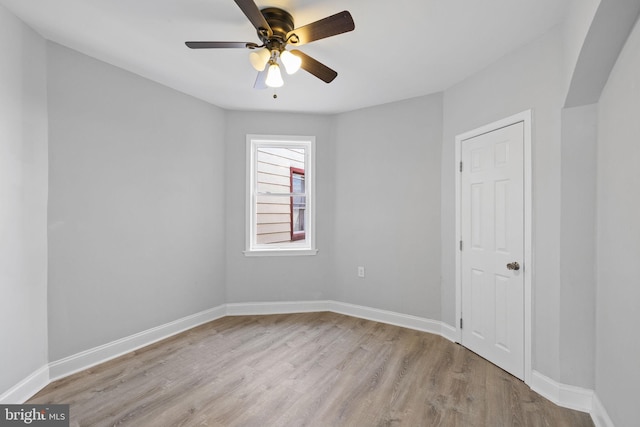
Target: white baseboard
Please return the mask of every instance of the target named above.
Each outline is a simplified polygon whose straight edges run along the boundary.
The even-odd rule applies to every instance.
[[[384,310],[346,303],[335,301],[329,301],[329,311],[351,316],[412,329],[435,334],[442,335],[443,326],[442,322],[416,316],[410,315]]]
[[[351,304],[325,300],[323,301],[273,302],[238,303],[226,304],[120,339],[49,363],[48,367],[43,368],[4,394],[10,396],[10,401],[19,401],[20,396],[26,396],[25,400],[35,393],[29,391],[23,392],[19,390],[39,390],[50,382],[89,368],[207,322],[229,315],[255,315],[329,311],[441,335],[449,339],[450,331],[456,330],[441,322],[415,316]]]
[[[614,427],[613,421],[612,421],[602,403],[596,394],[594,394],[593,404],[593,408],[591,412],[592,419],[594,423],[595,427]]]
[[[313,312],[328,311],[435,334],[455,342],[459,333],[456,328],[443,322],[395,312],[330,300],[317,301],[232,303],[221,305],[133,335],[96,347],[50,363],[41,368],[0,396],[0,404],[22,403],[53,381],[91,367],[210,321],[229,315],[256,315]],[[533,370],[530,388],[555,403],[564,407],[590,413],[596,427],[614,427],[603,405],[592,390],[561,384]]]
[[[595,427],[615,427],[607,412],[596,394],[593,390],[583,388],[559,383],[549,378],[537,371],[532,371],[531,384],[528,384],[532,390],[560,406],[575,410],[589,413],[594,423]]]
[[[441,335],[449,340],[453,342],[458,342],[459,340],[459,331],[454,327],[444,322],[441,322]]]
[[[40,368],[11,388],[0,396],[0,404],[22,404],[51,382],[50,381],[48,364]]]
[[[226,316],[226,306],[222,305],[217,307],[194,314],[141,332],[70,356],[50,363],[49,368],[49,375],[52,381],[59,379],[120,356],[171,336],[202,324]]]
[[[560,383],[534,370],[532,373],[531,382],[529,385],[531,389],[560,406],[584,412],[591,413],[593,408],[594,392],[592,390]]]
[[[385,323],[440,335],[455,342],[457,332],[455,328],[445,323],[416,316],[347,303],[329,300],[316,301],[276,302],[233,303],[227,304],[227,315],[256,315],[313,312],[328,311],[379,322]]]

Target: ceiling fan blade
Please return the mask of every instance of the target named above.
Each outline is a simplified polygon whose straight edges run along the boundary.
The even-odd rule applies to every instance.
[[[255,43],[245,42],[230,42],[208,41],[185,41],[186,46],[192,49],[199,49],[222,48],[254,48],[257,46]]]
[[[270,38],[273,34],[272,30],[269,25],[262,13],[253,0],[234,0],[252,24],[258,31],[263,30],[267,31],[268,38],[269,36]]]
[[[338,73],[330,68],[311,57],[298,50],[292,50],[291,53],[298,57],[302,60],[301,67],[303,69],[327,83],[330,83],[337,77]]]
[[[266,80],[268,71],[268,67],[265,67],[265,69],[257,74],[256,80],[254,84],[254,89],[267,89]]]
[[[347,32],[354,30],[355,26],[352,16],[347,10],[336,14],[293,30],[287,34],[287,38],[291,44],[298,46],[318,40]],[[296,37],[290,38],[295,35],[299,41],[295,42]]]

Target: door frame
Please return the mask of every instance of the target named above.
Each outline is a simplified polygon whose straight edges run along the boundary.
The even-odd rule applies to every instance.
[[[523,152],[524,156],[524,179],[523,183],[524,189],[524,265],[523,269],[524,283],[524,383],[530,384],[532,377],[532,310],[533,306],[532,293],[533,267],[533,239],[532,220],[533,215],[532,160],[532,110],[527,110],[522,112],[458,135],[455,139],[455,165],[456,170],[455,187],[455,270],[456,300],[456,342],[462,343],[462,331],[460,327],[460,322],[462,311],[462,297],[461,252],[459,246],[461,240],[461,175],[459,167],[462,157],[462,142],[471,138],[521,122],[524,124]]]

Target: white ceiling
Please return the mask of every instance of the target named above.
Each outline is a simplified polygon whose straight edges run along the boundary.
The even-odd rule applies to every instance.
[[[249,51],[244,49],[190,50],[183,43],[188,40],[258,42],[254,28],[233,0],[0,0],[3,5],[46,38],[53,41],[227,109],[330,113],[341,112],[441,91],[482,69],[504,55],[543,34],[564,20],[570,0],[255,0],[258,7],[276,6],[290,11],[297,27],[347,9],[355,21],[355,31],[305,45],[300,49],[339,72],[335,81],[328,85],[302,70],[293,76],[284,75],[285,86],[277,90],[278,99],[272,99],[273,90],[255,90],[253,86],[256,75],[248,60]]]

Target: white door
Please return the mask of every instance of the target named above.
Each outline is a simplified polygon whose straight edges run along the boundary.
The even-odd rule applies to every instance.
[[[462,340],[463,345],[520,379],[524,379],[524,157],[524,124],[520,122],[461,141],[461,232]]]

